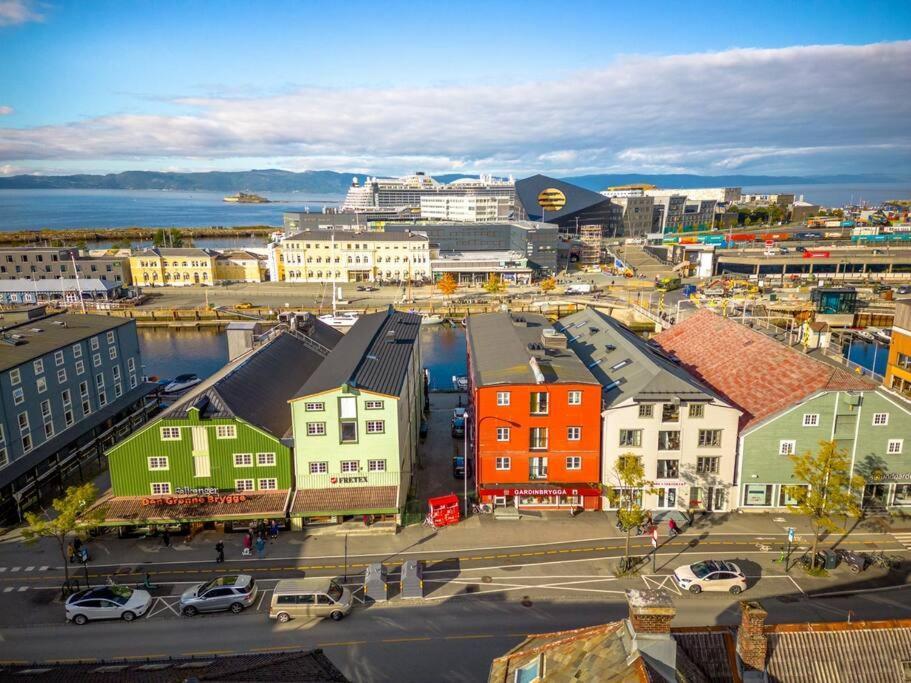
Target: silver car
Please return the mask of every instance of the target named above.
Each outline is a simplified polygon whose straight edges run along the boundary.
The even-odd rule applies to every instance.
[[[239,613],[254,603],[257,593],[257,587],[252,575],[236,575],[222,576],[207,582],[198,584],[187,589],[182,595],[180,601],[180,611],[186,616],[193,616],[201,612],[223,611],[228,610],[234,613]]]
[[[80,626],[91,620],[119,619],[130,622],[146,613],[152,602],[152,597],[149,592],[120,585],[111,585],[92,588],[75,593],[68,598],[65,605],[66,619]]]

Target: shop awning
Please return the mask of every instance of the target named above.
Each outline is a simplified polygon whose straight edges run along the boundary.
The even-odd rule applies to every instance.
[[[392,513],[398,510],[398,491],[396,486],[367,486],[365,487],[341,487],[325,489],[303,489],[296,491],[291,507],[290,517]]]
[[[599,484],[591,483],[556,484],[546,483],[524,484],[502,484],[480,487],[478,492],[482,495],[507,496],[553,496],[557,495],[568,496],[597,496],[602,494]]]
[[[284,518],[290,497],[290,490],[263,492],[221,492],[210,494],[169,495],[153,496],[119,496],[108,495],[100,499],[93,507],[103,509],[105,518],[103,526],[120,526],[130,524],[259,519]]]

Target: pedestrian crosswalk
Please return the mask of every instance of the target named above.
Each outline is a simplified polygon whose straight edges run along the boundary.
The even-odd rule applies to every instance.
[[[45,572],[50,570],[53,568],[47,565],[35,566],[34,565],[24,566],[13,566],[9,567],[5,566],[0,566],[0,574],[6,573],[29,572],[37,571],[38,572]]]
[[[892,535],[905,549],[911,550],[911,532],[893,532]]]

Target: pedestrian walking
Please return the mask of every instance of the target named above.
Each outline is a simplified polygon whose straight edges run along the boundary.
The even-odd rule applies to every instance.
[[[223,563],[225,558],[224,557],[224,543],[220,540],[216,543],[215,548],[217,554],[216,563]]]
[[[276,520],[272,520],[270,523],[269,532],[271,541],[273,542],[277,539],[279,532],[278,524]]]
[[[265,539],[266,535],[266,525],[265,520],[260,520],[257,526],[257,530],[258,534],[257,535],[261,538]]]
[[[162,542],[165,548],[170,548],[170,535],[169,530],[165,529],[162,534]]]
[[[69,563],[74,563],[76,560],[76,552],[72,542],[67,545],[67,555]]]
[[[257,554],[259,559],[263,559],[264,555],[265,547],[265,541],[261,536],[256,541],[256,546]]]
[[[679,533],[679,529],[677,524],[674,518],[669,518],[668,524],[669,534],[672,537],[676,537]]]
[[[250,556],[252,552],[253,537],[251,532],[247,532],[244,537],[243,542],[243,556]]]

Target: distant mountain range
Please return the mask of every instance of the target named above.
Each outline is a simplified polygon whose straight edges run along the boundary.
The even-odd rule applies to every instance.
[[[345,193],[354,177],[362,179],[370,174],[329,171],[293,172],[273,169],[247,171],[182,173],[176,172],[130,171],[114,174],[96,175],[84,174],[59,176],[23,175],[0,177],[0,189],[97,189],[250,192],[303,192],[321,195],[340,195]],[[709,176],[682,174],[595,174],[560,178],[591,190],[599,191],[609,186],[637,183],[652,183],[660,187],[681,188],[764,185],[769,186],[844,183],[880,183],[903,182],[908,179],[876,174],[818,176],[761,176],[741,175]],[[478,177],[467,174],[441,174],[433,177],[442,182],[450,182],[459,178]]]

